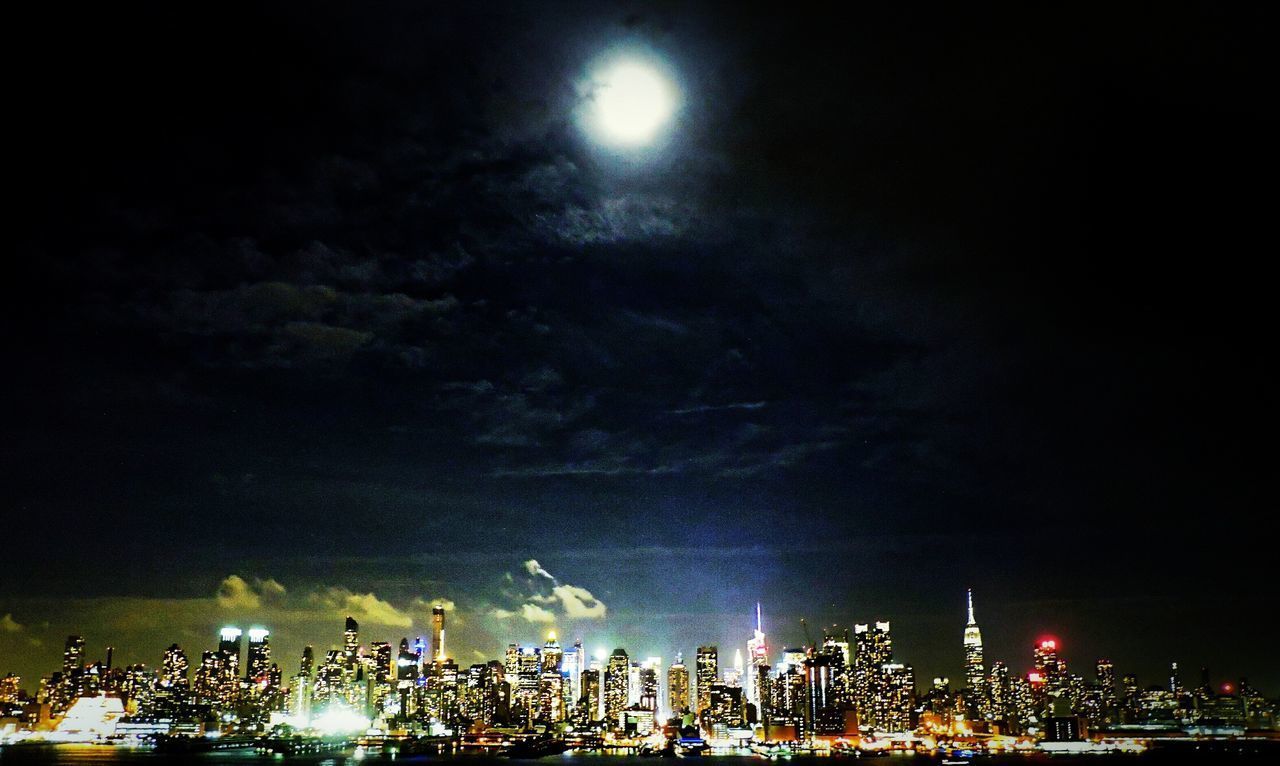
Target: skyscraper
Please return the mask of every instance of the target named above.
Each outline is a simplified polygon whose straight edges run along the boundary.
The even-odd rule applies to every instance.
[[[346,662],[349,667],[354,664],[356,656],[358,645],[359,626],[357,621],[350,616],[346,616],[345,624],[343,650]]]
[[[681,654],[677,654],[675,662],[670,666],[667,676],[668,682],[668,697],[671,714],[677,715],[689,709],[690,705],[689,690],[689,674]]]
[[[240,664],[241,644],[242,631],[234,626],[228,626],[220,630],[219,652],[223,658],[224,673],[234,677],[238,676]]]
[[[639,699],[638,704],[645,709],[657,713],[660,705],[660,698],[659,675],[661,668],[661,658],[655,657],[650,657],[640,664],[639,673]]]
[[[542,649],[541,656],[542,672],[553,672],[558,674],[561,670],[561,664],[563,655],[563,651],[558,642],[554,630],[548,633],[548,638]]]
[[[186,688],[188,684],[188,677],[189,665],[187,657],[179,645],[175,643],[169,646],[164,655],[160,683],[166,687]]]
[[[860,722],[875,723],[876,711],[875,702],[882,692],[882,667],[892,662],[893,656],[889,621],[854,625],[855,642],[854,665],[854,702]]]
[[[1046,689],[1055,692],[1061,688],[1065,675],[1065,664],[1059,658],[1057,652],[1057,642],[1053,639],[1043,639],[1034,648],[1034,668],[1042,680]]]
[[[434,657],[434,664],[442,664],[447,658],[445,652],[445,610],[443,605],[435,605],[432,610],[432,642],[431,646]]]
[[[66,640],[64,648],[63,667],[63,673],[65,677],[70,677],[74,671],[80,670],[84,664],[85,639],[79,635],[69,635]]]
[[[259,628],[249,629],[249,641],[246,662],[246,679],[251,681],[265,677],[270,665],[269,631]]]
[[[611,654],[605,672],[604,690],[605,708],[605,718],[611,728],[618,725],[619,714],[627,707],[629,690],[630,663],[629,658],[625,650],[617,647]]]
[[[976,622],[974,610],[972,590],[968,589],[968,621],[963,634],[966,685],[969,691],[967,698],[970,715],[986,715],[987,709],[986,677],[983,646],[980,629]]]
[[[695,674],[697,701],[697,713],[700,715],[711,706],[711,685],[717,682],[718,672],[718,646],[710,646],[702,646],[697,649]]]
[[[765,634],[762,629],[761,605],[757,602],[755,627],[752,638],[747,641],[748,654],[747,659],[748,665],[746,671],[747,676],[746,683],[747,701],[762,711],[767,702],[767,693],[762,691],[761,670],[764,670],[766,677],[769,666],[769,653]]]

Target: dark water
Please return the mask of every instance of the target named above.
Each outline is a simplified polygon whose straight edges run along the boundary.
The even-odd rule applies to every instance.
[[[403,763],[424,764],[434,761],[450,761],[455,766],[480,766],[484,764],[563,766],[659,766],[667,759],[597,754],[568,754],[533,760],[510,759],[481,754],[392,756],[374,754],[358,757],[350,753],[288,756],[260,755],[249,749],[195,754],[168,754],[120,748],[72,745],[29,745],[0,748],[1,764],[96,764],[162,766],[169,764],[192,763],[202,766],[253,766],[284,763],[311,766],[366,766]],[[978,757],[971,760],[976,764],[1050,764],[1054,766],[1072,764],[1093,764],[1097,766],[1149,766],[1215,763],[1280,766],[1280,749],[1280,745],[1257,748],[1250,753],[1216,748],[1196,750],[1181,748],[1138,755],[1086,755],[1050,756],[1045,754]],[[933,756],[907,753],[867,760],[808,756],[801,756],[776,762],[808,766],[852,766],[857,763],[891,766],[932,766],[941,760]],[[769,761],[751,756],[705,756],[706,766],[763,766]]]

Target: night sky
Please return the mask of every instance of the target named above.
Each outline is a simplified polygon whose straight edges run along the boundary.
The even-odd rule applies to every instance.
[[[171,641],[198,655],[225,621],[271,627],[278,660],[292,674],[302,644],[337,645],[346,613],[361,620],[364,642],[429,633],[430,604],[448,601],[450,654],[467,664],[558,628],[563,639],[665,658],[717,641],[726,660],[747,639],[757,599],[775,649],[802,642],[801,626],[891,619],[898,658],[914,664],[918,682],[961,674],[965,587],[973,587],[989,657],[1025,672],[1037,636],[1057,635],[1072,670],[1089,675],[1098,656],[1157,684],[1171,661],[1280,694],[1280,667],[1267,626],[1278,595],[1274,517],[1274,276],[1278,156],[1274,20],[1205,9],[1085,7],[852,10],[846,19],[787,3],[757,13],[732,5],[258,4],[119,4],[18,14],[6,104],[8,207],[4,323],[0,668],[34,681],[57,666],[66,634],[85,633],[92,658],[114,643],[117,661],[156,664]],[[630,153],[596,144],[576,120],[590,63],[618,49],[661,58],[677,77],[683,103],[659,145]]]

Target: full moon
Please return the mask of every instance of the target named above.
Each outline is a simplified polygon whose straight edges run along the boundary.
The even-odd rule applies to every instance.
[[[613,64],[598,74],[593,92],[593,115],[600,139],[608,143],[629,147],[637,147],[651,142],[676,109],[677,99],[674,85],[655,68],[640,62],[623,61]]]

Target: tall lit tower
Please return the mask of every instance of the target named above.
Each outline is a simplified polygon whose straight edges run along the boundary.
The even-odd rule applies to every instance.
[[[85,640],[81,635],[70,635],[66,640],[64,649],[63,668],[63,676],[70,676],[72,672],[81,669],[84,664]]]
[[[561,665],[563,656],[563,651],[557,640],[555,631],[549,631],[547,640],[542,649],[541,656],[541,672],[550,672],[559,673],[562,669]]]
[[[610,727],[617,726],[619,714],[627,707],[629,691],[630,660],[626,652],[621,648],[617,648],[612,652],[605,670],[604,693],[605,718]]]
[[[435,664],[443,664],[447,658],[445,652],[445,610],[443,606],[438,604],[432,608],[432,651]]]
[[[965,673],[967,686],[978,700],[983,700],[985,696],[985,682],[986,678],[983,647],[980,629],[976,622],[973,601],[972,590],[968,589],[968,621],[964,630],[963,639],[965,662]]]
[[[188,683],[188,659],[179,645],[174,643],[165,652],[162,665],[162,670],[160,684],[166,687],[186,687]]]
[[[220,630],[219,652],[223,658],[223,667],[228,676],[237,677],[239,669],[242,631],[234,626],[228,626]]]
[[[697,649],[695,674],[697,701],[697,708],[695,712],[700,715],[711,706],[711,686],[718,682],[718,646],[710,646],[702,646]]]
[[[761,668],[767,672],[769,665],[769,653],[765,635],[762,630],[761,607],[757,602],[755,628],[751,639],[747,643],[748,655],[747,678],[746,685],[747,701],[759,707],[762,700],[760,677]]]
[[[343,651],[347,667],[353,665],[357,654],[359,629],[358,623],[352,616],[347,616],[345,623]]]
[[[689,672],[683,661],[682,654],[677,654],[675,663],[671,665],[668,671],[668,698],[671,714],[677,715],[689,709],[690,702],[689,695]]]
[[[254,680],[266,675],[270,665],[269,631],[261,628],[253,628],[248,631],[249,639],[248,650],[246,662],[246,680]]]

